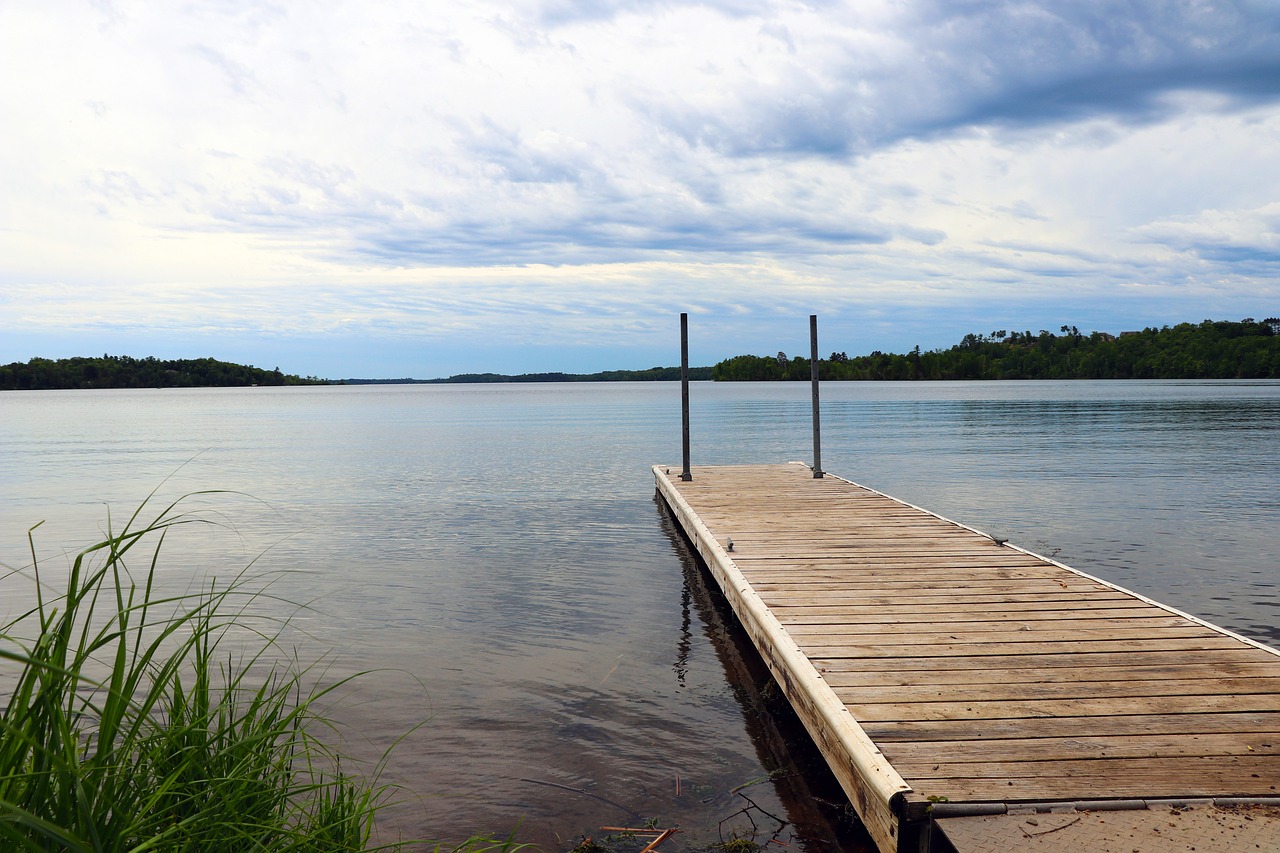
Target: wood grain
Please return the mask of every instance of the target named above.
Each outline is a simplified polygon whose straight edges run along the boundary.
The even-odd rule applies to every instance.
[[[952,803],[1280,796],[1280,653],[1215,626],[908,504],[830,475],[815,480],[807,467],[795,464],[694,468],[690,483],[655,466],[658,487],[882,849],[895,850],[899,799],[944,798]]]

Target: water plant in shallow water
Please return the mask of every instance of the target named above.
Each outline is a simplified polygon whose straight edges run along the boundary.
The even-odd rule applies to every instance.
[[[317,701],[346,682],[313,687],[310,668],[281,653],[278,630],[264,631],[248,609],[267,595],[242,572],[230,583],[172,595],[159,592],[157,566],[164,539],[178,526],[203,520],[185,512],[180,499],[144,523],[145,501],[123,528],[77,554],[55,595],[45,589],[32,533],[30,579],[35,585],[35,605],[0,628],[0,849],[44,851],[229,851],[355,851],[403,849],[405,842],[371,847],[375,814],[385,800],[386,787],[343,771],[341,757],[315,735],[330,730]],[[456,849],[512,849],[518,845],[474,837]],[[240,635],[228,641],[229,634],[245,629],[255,638],[246,651]],[[147,566],[137,579],[128,566],[137,556]]]

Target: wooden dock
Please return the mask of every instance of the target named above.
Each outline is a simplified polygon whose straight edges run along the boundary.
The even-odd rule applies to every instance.
[[[1260,803],[1259,821],[1280,850],[1280,821],[1273,818],[1280,796],[1280,652],[924,510],[829,474],[817,480],[804,464],[692,468],[692,481],[681,481],[678,468],[654,467],[658,490],[709,569],[882,851],[945,849],[939,836],[993,816],[1072,813],[1083,831],[1116,832],[1082,817],[1112,810],[1157,809],[1188,804],[1224,808]],[[997,849],[1107,849],[1072,840],[1065,824],[1049,848],[1033,846],[1038,820],[1020,828],[1026,844]],[[1155,826],[1149,846],[1127,838],[1123,850],[1170,851],[1168,830]]]

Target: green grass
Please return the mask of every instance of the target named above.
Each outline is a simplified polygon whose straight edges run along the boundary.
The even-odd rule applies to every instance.
[[[282,622],[248,615],[267,593],[242,573],[229,583],[175,595],[159,593],[157,566],[163,543],[178,525],[205,522],[184,511],[181,499],[144,522],[145,501],[122,529],[78,554],[54,594],[45,589],[32,533],[30,572],[23,572],[35,585],[35,606],[0,629],[0,849],[43,851],[235,851],[354,851],[403,849],[404,843],[371,847],[375,817],[388,788],[344,771],[341,758],[316,736],[333,730],[316,703],[345,682],[315,687],[312,668],[300,665],[276,644]],[[453,849],[511,851],[519,844],[476,837]],[[135,575],[129,563],[145,567]]]

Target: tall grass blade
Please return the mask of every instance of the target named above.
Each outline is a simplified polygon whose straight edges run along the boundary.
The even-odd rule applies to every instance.
[[[159,553],[173,527],[201,520],[184,512],[181,499],[165,507],[149,524],[142,521],[145,501],[117,533],[108,524],[107,537],[74,557],[64,588],[56,595],[46,591],[30,532],[36,607],[0,628],[0,677],[9,689],[0,716],[0,849],[41,851],[201,851],[305,851],[319,853],[368,850],[385,789],[343,771],[339,757],[312,734],[330,724],[317,713],[316,701],[338,686],[312,687],[310,669],[279,653],[273,632],[256,631],[261,644],[246,651],[227,638],[247,623],[248,605],[261,595],[242,574],[224,587],[211,584],[194,593],[159,596],[156,581]],[[152,544],[140,585],[129,571],[128,558],[146,543]]]

